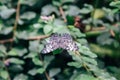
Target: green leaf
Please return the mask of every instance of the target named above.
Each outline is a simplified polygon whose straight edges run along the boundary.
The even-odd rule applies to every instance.
[[[54,26],[53,33],[70,33],[68,29],[67,30],[66,26],[56,26],[55,28]]]
[[[50,34],[51,33],[53,29],[52,25],[45,25],[43,29],[44,33],[46,34]]]
[[[58,7],[62,4],[58,1],[52,0],[53,5],[57,6]]]
[[[13,28],[11,27],[6,27],[8,28],[5,27],[4,26],[0,32],[1,34],[8,35],[11,31],[12,33]]]
[[[0,53],[0,57],[5,57],[5,56],[1,51]]]
[[[49,4],[50,5],[47,5],[42,8],[41,15],[49,15],[54,12],[57,14],[55,15],[60,15],[59,11],[58,11],[57,7],[54,6]]]
[[[110,5],[111,6],[120,8],[120,1],[113,1],[115,2],[111,2]]]
[[[81,57],[77,55],[72,51],[68,51],[71,56],[72,56],[73,60],[80,62],[82,62],[81,58],[79,58]]]
[[[27,54],[27,49],[22,47],[18,47],[14,48],[11,48],[13,49],[9,51],[8,54],[8,55],[13,56],[23,56],[26,52]]]
[[[39,43],[39,41],[30,41],[29,44],[29,50],[34,53],[37,53],[41,52],[41,51],[44,47],[44,45]]]
[[[28,76],[23,74],[19,74],[16,76],[15,77],[13,80],[28,80]]]
[[[25,19],[23,20],[27,19],[25,20],[31,20],[36,17],[36,13],[34,12],[26,12],[20,16],[20,19]]]
[[[9,76],[7,71],[3,70],[1,72],[0,70],[0,75],[3,79],[7,80],[8,76]]]
[[[78,46],[80,47],[79,50],[81,53],[82,54],[88,56],[92,58],[96,58],[98,56],[96,54],[91,52],[90,49],[85,46]]]
[[[33,58],[39,55],[37,54],[39,53],[32,52],[27,55],[23,57],[26,59],[27,58]]]
[[[43,74],[45,70],[44,68],[39,68],[37,69],[35,68],[30,70],[29,69],[28,73],[33,76],[39,73],[39,74]]]
[[[14,56],[18,56],[18,54],[16,50],[14,49],[13,49],[7,53],[9,54],[7,55]]]
[[[45,45],[41,44],[39,46],[39,52],[41,52],[43,50],[44,46]]]
[[[76,79],[73,80],[98,80],[98,79],[93,77],[92,75],[90,76],[91,75],[82,74],[78,76],[77,75]]]
[[[39,65],[39,66],[43,65],[43,62],[41,61],[37,58],[33,58],[32,61],[33,61],[35,65]]]
[[[54,58],[54,56],[45,56],[43,63],[44,63],[44,67],[46,70],[47,67]]]
[[[76,41],[82,44],[82,45],[86,45],[87,44],[87,40],[85,39],[77,39]]]
[[[73,36],[80,37],[85,37],[86,35],[80,32],[80,30],[74,27],[75,28],[69,28],[71,32],[72,37]]]
[[[5,66],[4,62],[2,61],[0,61],[0,68],[4,68]]]
[[[40,29],[43,28],[43,25],[39,23],[35,23],[34,25],[33,23],[33,27],[36,29]]]
[[[54,69],[50,69],[49,74],[49,75],[51,78],[58,74],[61,70],[59,69],[61,68],[52,68]]]
[[[32,6],[36,4],[39,0],[20,0],[20,3],[25,5]]]
[[[92,5],[84,4],[84,6],[81,10],[80,8],[80,13],[85,14],[87,14],[93,11],[94,9]]]
[[[80,9],[76,6],[70,5],[72,6],[67,6],[69,7],[67,11],[66,12],[67,15],[71,16],[75,16],[79,14],[80,13]],[[65,1],[66,0],[64,0],[64,1]]]
[[[3,26],[2,22],[3,23],[0,19],[0,32],[2,30]]]
[[[45,68],[39,68],[37,71],[38,73],[43,74],[45,72]]]
[[[34,69],[36,68],[29,70],[28,73],[33,76],[37,74],[38,69]]]
[[[9,17],[15,13],[15,9],[5,9],[0,11],[0,16],[4,19],[6,19],[11,18]]]
[[[9,70],[16,73],[18,72],[18,73],[22,71],[23,71],[23,66],[22,66],[19,64],[14,64],[9,66]]]
[[[0,57],[4,57],[6,53],[6,47],[2,45],[0,45]]]
[[[76,1],[74,0],[59,0],[63,3],[61,4],[68,3],[72,3]]]
[[[16,37],[20,39],[26,39],[24,40],[28,39],[29,35],[28,31],[18,31],[20,32],[16,32]]]
[[[9,58],[10,62],[10,63],[19,64],[24,64],[24,61],[17,58]]]
[[[97,61],[94,59],[87,57],[83,57],[82,55],[82,60],[88,63],[90,63],[94,65],[97,65]]]
[[[6,53],[6,47],[2,45],[0,45],[0,52],[2,53]]]
[[[76,68],[81,68],[82,66],[83,65],[79,62],[70,62],[66,65],[71,66],[72,66]]]

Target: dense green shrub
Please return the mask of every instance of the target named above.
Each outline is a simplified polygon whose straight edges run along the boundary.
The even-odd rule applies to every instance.
[[[97,6],[91,5],[92,4],[87,4],[87,0],[86,2],[82,2],[81,6],[78,5],[77,1],[74,0],[58,0],[60,1],[55,0],[49,1],[45,0],[21,0],[15,1],[7,0],[3,0],[1,1],[0,2],[0,80],[47,80],[83,80],[117,80],[112,74],[108,72],[102,63],[102,62],[98,64],[97,59],[97,55],[91,51],[89,43],[86,39],[93,35],[97,40],[92,42],[102,45],[112,46],[112,48],[118,49],[120,46],[119,39],[120,41],[119,30],[119,17],[118,19],[119,13],[119,2],[103,1],[110,4],[109,8],[103,7],[98,9]],[[61,49],[58,49],[50,53],[46,54],[42,54],[41,51],[48,40],[53,33],[69,33],[79,48],[79,50],[75,52]],[[91,26],[99,27],[104,25],[106,29],[102,31],[88,32],[84,33],[74,26],[74,16],[78,16],[83,19],[82,23],[86,24],[86,28],[89,28]],[[113,70],[113,72],[115,71],[113,67],[110,67],[109,70]],[[97,4],[99,4],[99,0],[95,0]],[[114,32],[113,33],[108,32],[110,31]],[[111,33],[113,36],[111,39]],[[78,0],[79,3],[81,1],[79,0]],[[113,27],[113,26],[117,26],[118,27]],[[112,6],[112,10],[111,8],[110,6]],[[117,76],[119,75],[114,75]]]

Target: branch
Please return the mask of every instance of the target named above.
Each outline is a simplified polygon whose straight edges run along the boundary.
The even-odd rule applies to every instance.
[[[67,20],[64,12],[62,7],[60,5],[59,9],[60,13],[61,14],[63,19],[64,19],[64,22],[67,22]]]
[[[47,80],[51,80],[47,72],[45,70],[45,75],[47,79]]]
[[[13,33],[12,40],[14,40],[15,35],[16,36],[15,32],[16,33],[18,21],[19,20],[20,8],[20,0],[18,0],[17,4],[16,15],[16,16],[13,28]],[[11,49],[13,44],[13,41],[10,43],[9,49]],[[8,39],[8,41],[9,41],[9,40]]]
[[[49,75],[48,74],[46,70],[44,71],[46,72],[44,72],[47,80],[51,80]],[[41,54],[37,56],[39,56],[41,61],[42,61],[42,62],[44,67],[44,63],[43,62],[44,62],[41,55]]]
[[[12,37],[11,39],[1,40],[0,39],[0,44],[8,43],[9,42],[13,42],[14,41]]]
[[[101,27],[92,28],[91,30],[87,30],[85,34],[89,36],[93,35],[91,36],[95,35],[98,35],[105,31],[108,31],[106,27],[105,26],[101,26]],[[113,38],[114,36],[115,38],[115,32],[114,31],[110,29],[109,32]],[[119,25],[117,24],[113,24],[112,27],[113,25],[116,29]],[[92,27],[92,26],[91,25],[91,27]]]
[[[13,29],[13,39],[15,37],[15,33],[16,31],[19,18],[20,12],[20,0],[18,0],[16,12],[16,17]]]
[[[104,27],[92,28],[91,32],[92,31],[98,31],[105,30],[107,28],[103,26]]]
[[[49,37],[49,35],[40,35],[42,36],[30,37],[26,40],[37,40],[44,39]]]
[[[39,40],[44,39],[49,37],[49,35],[43,35],[39,36],[31,37],[27,38],[27,40]],[[4,40],[0,40],[0,44],[9,43],[9,42],[13,42],[15,40],[12,38]]]

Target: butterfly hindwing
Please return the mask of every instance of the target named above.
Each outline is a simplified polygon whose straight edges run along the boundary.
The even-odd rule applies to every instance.
[[[63,34],[61,37],[61,41],[63,42],[60,42],[64,44],[60,47],[62,47],[64,49],[72,51],[77,51],[78,50],[78,46],[76,44],[73,40],[70,34],[65,34],[67,33]]]
[[[75,42],[72,42],[68,43],[68,44],[66,48],[66,50],[74,51],[78,51],[78,47],[76,43]]]

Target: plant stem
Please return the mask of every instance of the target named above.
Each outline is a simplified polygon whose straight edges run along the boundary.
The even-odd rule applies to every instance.
[[[13,34],[12,38],[14,41],[14,39],[16,35],[15,32],[16,34],[17,26],[18,22],[20,13],[20,0],[18,0],[16,12],[16,16],[13,28]],[[13,41],[10,43],[10,50],[12,48],[13,42]]]
[[[64,20],[65,24],[67,21],[67,20],[64,12],[62,6],[60,6],[59,9],[61,15]]]
[[[46,72],[44,72],[47,79],[48,80],[50,80],[50,78],[46,70],[44,71]],[[43,60],[41,54],[37,56],[40,56],[40,60],[42,61],[44,67],[44,65]]]
[[[16,16],[14,25],[13,30],[13,39],[15,37],[15,33],[17,29],[17,26],[20,14],[20,0],[18,0],[16,12]]]
[[[50,78],[47,72],[45,70],[45,73],[47,80],[50,80]]]

